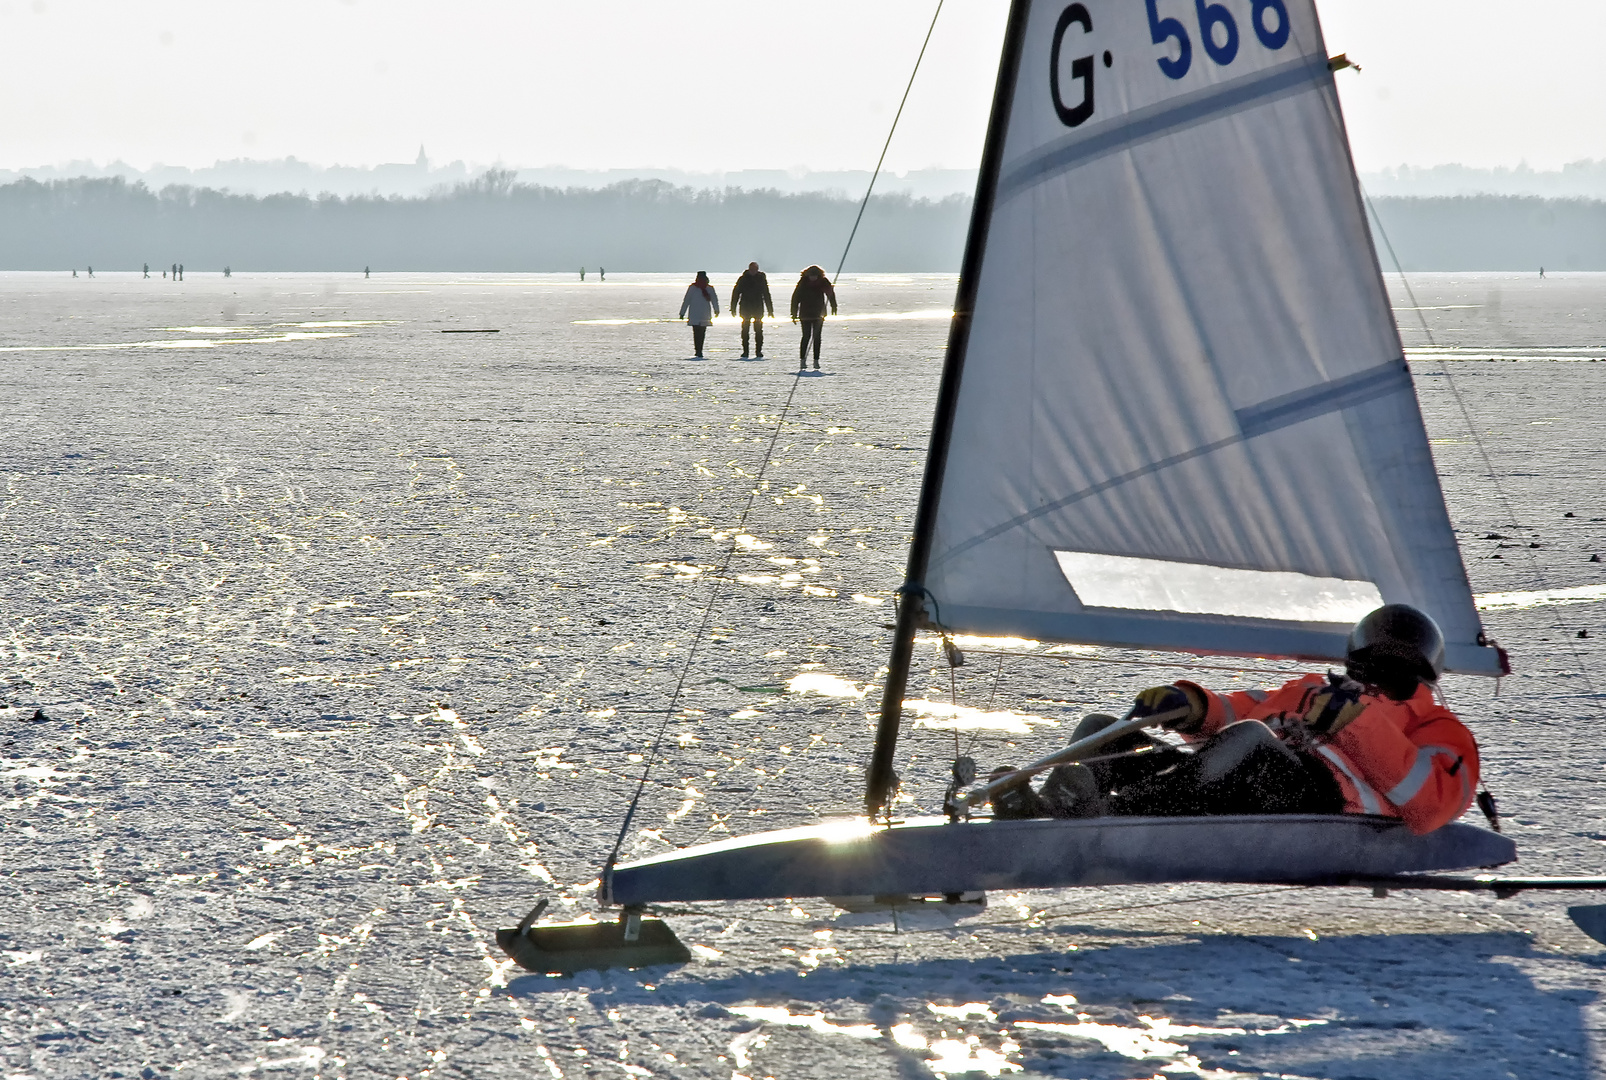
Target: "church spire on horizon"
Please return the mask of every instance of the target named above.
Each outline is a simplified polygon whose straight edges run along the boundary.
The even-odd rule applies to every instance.
[[[421,143],[415,163],[415,166],[421,170],[427,170],[429,166],[429,160],[426,154],[424,145]]]

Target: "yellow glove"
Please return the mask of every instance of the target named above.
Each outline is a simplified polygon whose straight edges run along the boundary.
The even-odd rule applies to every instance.
[[[1180,687],[1170,684],[1148,688],[1142,691],[1136,697],[1133,713],[1133,717],[1145,717],[1182,709],[1188,710],[1184,716],[1165,722],[1164,727],[1183,733],[1197,732],[1206,718],[1206,704],[1199,696]]]
[[[1311,734],[1329,739],[1363,713],[1367,704],[1360,699],[1365,689],[1361,684],[1342,676],[1329,674],[1328,685],[1307,691],[1301,700],[1298,719]]]

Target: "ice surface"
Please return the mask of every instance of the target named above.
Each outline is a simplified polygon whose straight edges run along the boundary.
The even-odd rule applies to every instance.
[[[0,1076],[140,1076],[877,1078],[975,1074],[1071,1077],[1583,1078],[1603,1076],[1601,952],[1565,920],[1570,896],[1516,898],[1189,886],[999,895],[974,918],[845,914],[819,900],[699,906],[667,915],[697,959],[683,968],[544,978],[513,968],[491,938],[546,896],[553,919],[592,917],[597,879],[730,545],[739,544],[624,848],[630,855],[856,812],[916,492],[946,326],[942,318],[841,320],[825,331],[827,379],[803,381],[749,519],[737,520],[792,381],[790,324],[769,328],[773,362],[738,364],[734,327],[713,330],[706,364],[686,364],[690,336],[668,319],[689,276],[609,279],[606,289],[552,277],[191,275],[183,284],[125,276],[0,275],[0,345],[6,354],[3,531],[0,751]],[[1436,357],[1412,365],[1476,592],[1529,597],[1484,611],[1518,670],[1503,686],[1456,677],[1445,692],[1476,727],[1526,873],[1601,873],[1606,854],[1602,649],[1606,603],[1544,601],[1606,586],[1601,417],[1606,339],[1606,276],[1447,275],[1412,279],[1499,481],[1492,483]],[[1085,711],[1122,711],[1135,689],[1185,673],[1142,653],[961,641],[971,661],[950,673],[934,638],[922,642],[909,696],[932,704],[927,726],[907,729],[899,755],[908,811],[937,809],[957,740],[985,768],[1047,754]],[[845,314],[947,310],[953,279],[906,277],[841,282]],[[1213,686],[1253,686],[1262,676],[1200,662]],[[86,348],[200,339],[208,348]],[[440,335],[450,327],[498,327],[498,335]],[[957,721],[1015,716],[1016,727]]]

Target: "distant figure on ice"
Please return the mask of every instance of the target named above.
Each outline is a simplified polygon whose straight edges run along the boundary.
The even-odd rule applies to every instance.
[[[760,270],[757,262],[750,262],[749,266],[738,279],[731,294],[729,310],[733,316],[741,316],[741,358],[749,358],[750,328],[756,349],[756,357],[763,358],[763,319],[766,313],[773,319],[774,315],[772,299],[765,274]]]
[[[94,276],[93,267],[88,265],[87,270],[87,277],[93,278]]]
[[[1545,278],[1545,271],[1543,265],[1539,269],[1539,276],[1542,280]]]
[[[706,332],[713,319],[719,312],[716,293],[711,286],[706,272],[700,270],[686,292],[678,317],[686,318],[692,330],[696,358],[703,358],[703,348]]]
[[[364,275],[365,279],[368,279],[370,276],[370,267],[365,266]]]
[[[581,267],[579,272],[581,281],[584,282],[586,275],[586,271],[584,267]]]
[[[599,281],[605,282],[605,268],[599,266],[598,273]]]
[[[184,264],[178,264],[178,276],[179,280],[183,281],[184,269]]]
[[[147,279],[149,278],[149,264],[144,262],[143,267],[143,277]]]
[[[77,279],[78,275],[76,269],[77,268],[73,268],[72,273],[73,278]]]
[[[1110,744],[1091,762],[1057,766],[1036,792],[1024,777],[992,796],[996,817],[1190,816],[1295,813],[1376,815],[1400,819],[1415,834],[1426,834],[1456,819],[1472,804],[1479,780],[1479,751],[1472,733],[1434,698],[1433,690],[1444,668],[1444,638],[1432,617],[1408,605],[1391,603],[1364,616],[1349,634],[1344,675],[1307,673],[1275,689],[1217,693],[1185,680],[1139,693],[1133,716],[1181,713],[1164,724],[1196,749],[1190,754],[1139,731]],[[1077,741],[1115,722],[1112,716],[1087,715],[1071,737]]]
[[[231,269],[227,264],[223,270],[223,276],[227,278],[231,277]]]
[[[171,267],[171,280],[177,281],[179,277],[179,268],[176,262]]]
[[[812,338],[814,369],[818,371],[824,318],[828,301],[831,315],[837,314],[837,302],[833,286],[821,267],[811,264],[802,273],[792,295],[790,312],[793,323],[802,325],[802,335],[800,345],[800,371],[806,367],[807,352]]]

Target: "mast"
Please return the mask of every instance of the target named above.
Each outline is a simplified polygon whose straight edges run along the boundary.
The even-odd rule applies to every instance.
[[[924,583],[959,392],[981,264],[985,248],[1029,13],[1032,0],[1012,0],[961,271],[907,564],[877,728],[876,739],[867,778],[866,807],[872,819],[887,807],[897,787],[893,764],[915,634],[926,618]]]

